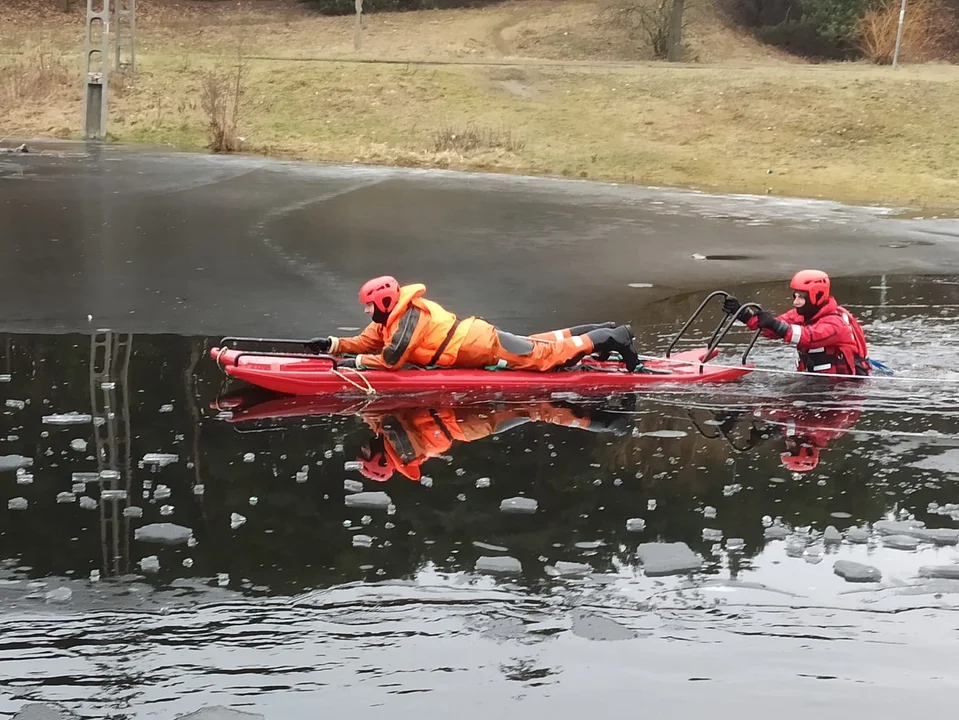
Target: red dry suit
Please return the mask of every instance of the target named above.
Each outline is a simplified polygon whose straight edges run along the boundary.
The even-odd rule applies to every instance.
[[[799,354],[798,371],[809,372],[837,375],[869,375],[868,350],[864,333],[859,322],[852,313],[837,304],[835,298],[830,297],[811,319],[807,320],[794,308],[776,318],[790,325],[783,341],[795,346]],[[759,321],[758,316],[753,316],[746,323],[751,330],[757,330]],[[763,329],[763,336],[776,340],[779,336],[770,329]]]

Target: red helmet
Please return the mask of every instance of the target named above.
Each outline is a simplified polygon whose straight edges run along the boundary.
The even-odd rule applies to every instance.
[[[382,276],[370,280],[363,285],[359,292],[359,300],[361,304],[373,303],[376,309],[388,315],[392,309],[398,302],[400,293],[399,284],[393,276]]]
[[[395,467],[393,462],[385,451],[380,451],[370,455],[367,459],[367,452],[356,459],[362,463],[362,465],[359,471],[365,478],[378,482],[386,482],[391,478],[395,471]]]
[[[795,452],[783,452],[780,457],[783,467],[793,472],[807,472],[816,468],[819,461],[819,448],[803,445],[798,448]]]
[[[830,298],[830,280],[827,274],[823,271],[806,269],[798,272],[793,276],[790,285],[791,289],[802,292],[807,292],[809,301],[812,305],[817,307],[822,305]]]

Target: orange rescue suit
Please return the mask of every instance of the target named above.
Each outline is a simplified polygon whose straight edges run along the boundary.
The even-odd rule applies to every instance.
[[[331,337],[331,353],[357,355],[355,366],[359,369],[392,370],[401,368],[405,365],[474,368],[493,366],[521,370],[547,371],[578,360],[593,351],[593,342],[585,335],[571,337],[568,331],[521,337],[502,332],[488,322],[472,316],[461,320],[438,304],[423,297],[426,291],[425,285],[417,283],[401,287],[398,301],[384,324],[372,322],[357,336],[346,338]]]

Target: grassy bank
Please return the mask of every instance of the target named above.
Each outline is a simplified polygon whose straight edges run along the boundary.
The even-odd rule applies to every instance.
[[[202,95],[212,69],[230,72],[241,46],[246,68],[237,127],[245,151],[288,158],[501,171],[744,192],[955,209],[959,201],[959,67],[940,65],[906,67],[897,71],[860,64],[809,65],[790,60],[704,21],[691,33],[692,54],[709,61],[678,66],[629,58],[607,26],[596,21],[596,2],[540,3],[526,1],[490,9],[370,17],[365,25],[363,50],[353,52],[351,18],[316,18],[291,7],[230,17],[210,12],[187,16],[143,13],[136,79],[112,84],[110,131],[115,139],[201,149],[210,142]],[[4,69],[0,83],[0,135],[76,137],[80,129],[79,51],[83,21],[59,18],[0,37]]]

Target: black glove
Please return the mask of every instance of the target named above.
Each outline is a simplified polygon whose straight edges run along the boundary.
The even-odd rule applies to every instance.
[[[346,358],[336,361],[335,366],[337,368],[349,368],[356,369],[356,358],[351,356],[350,358]]]
[[[328,353],[332,347],[332,339],[329,337],[316,337],[305,343],[305,346],[312,352],[317,354],[324,353]]]
[[[724,313],[731,315],[735,315],[741,309],[742,304],[738,299],[733,296],[727,296],[723,306]],[[756,315],[757,313],[756,309],[752,307],[749,307],[739,315],[738,319],[744,322]]]
[[[768,311],[765,310],[758,314],[758,324],[760,328],[767,329],[773,332],[777,337],[781,339],[785,337],[789,329],[789,325],[785,321],[777,319]]]
[[[735,314],[740,309],[741,305],[740,301],[735,296],[727,296],[723,305],[723,312],[730,315]]]

